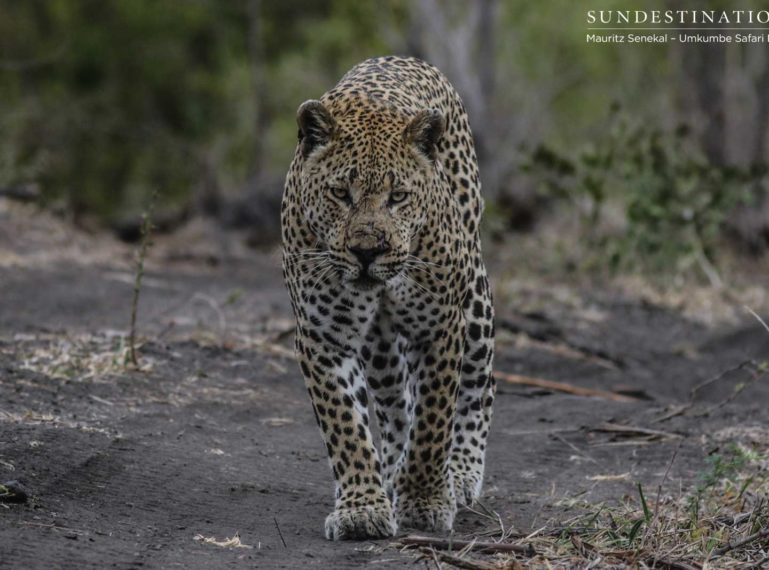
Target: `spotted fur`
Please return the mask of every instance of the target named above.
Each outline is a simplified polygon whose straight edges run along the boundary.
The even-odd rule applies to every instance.
[[[327,450],[336,484],[335,509],[325,520],[328,539],[359,539],[392,536],[399,526],[430,530],[451,530],[458,501],[470,505],[480,494],[495,385],[491,372],[494,334],[492,298],[481,252],[479,224],[483,206],[474,144],[463,103],[447,79],[435,68],[415,58],[386,57],[368,60],[351,69],[321,100],[305,102],[298,110],[299,142],[286,182],[282,208],[282,226],[284,275],[297,321],[296,352]],[[381,440],[380,452],[375,448],[368,411],[374,409]]]

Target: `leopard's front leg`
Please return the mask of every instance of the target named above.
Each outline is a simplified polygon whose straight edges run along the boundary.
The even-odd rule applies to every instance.
[[[327,449],[336,484],[336,498],[335,509],[327,518],[325,524],[326,537],[331,540],[393,537],[397,529],[391,503],[383,487],[380,462],[370,433],[365,380],[361,363],[353,353],[326,343],[319,343],[297,331],[297,355]]]
[[[462,336],[464,316],[460,310],[451,310],[442,321],[442,325],[437,334],[414,346],[415,402],[412,424],[409,432],[406,450],[395,477],[395,511],[400,525],[426,530],[451,530],[456,512],[456,501],[450,465],[450,456],[463,341]]]

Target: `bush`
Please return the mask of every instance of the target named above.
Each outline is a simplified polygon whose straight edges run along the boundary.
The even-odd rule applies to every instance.
[[[630,119],[615,105],[611,111],[610,128],[595,141],[587,144],[571,157],[546,146],[536,148],[527,164],[527,170],[541,181],[547,193],[570,200],[580,214],[585,242],[603,265],[611,270],[666,272],[672,268],[683,271],[695,262],[709,274],[728,217],[738,205],[747,203],[759,188],[766,188],[767,172],[764,166],[745,168],[715,165],[706,160],[690,139],[688,128],[683,124],[671,131]],[[608,204],[618,205],[623,217],[619,228],[607,228],[605,213]]]

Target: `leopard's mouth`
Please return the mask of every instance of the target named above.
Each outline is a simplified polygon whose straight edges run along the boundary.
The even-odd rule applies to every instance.
[[[366,291],[370,290],[385,283],[383,281],[366,273],[361,273],[358,277],[350,281],[352,284],[359,289]]]

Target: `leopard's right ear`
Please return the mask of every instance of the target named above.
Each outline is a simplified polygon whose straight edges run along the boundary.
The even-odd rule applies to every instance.
[[[303,157],[307,158],[316,148],[324,146],[329,143],[335,134],[336,130],[336,122],[323,104],[317,100],[309,100],[300,105],[297,112],[297,122],[299,129],[298,135]]]

